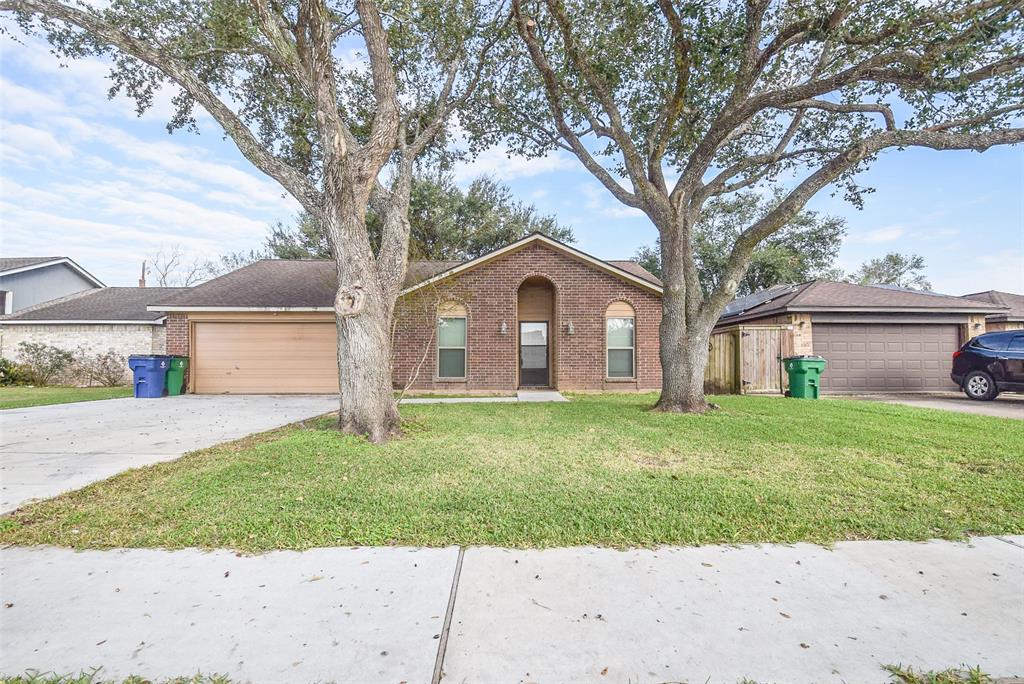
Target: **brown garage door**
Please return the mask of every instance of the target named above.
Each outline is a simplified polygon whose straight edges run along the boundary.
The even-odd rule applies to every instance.
[[[308,322],[196,322],[194,329],[192,363],[192,377],[195,393],[220,394],[334,393],[338,391],[338,375],[336,355],[336,326],[332,323]]]
[[[956,390],[949,377],[953,353],[958,347],[958,326],[954,324],[852,324],[814,323],[812,330],[814,352],[829,361],[820,386],[823,391],[836,393],[853,392]]]

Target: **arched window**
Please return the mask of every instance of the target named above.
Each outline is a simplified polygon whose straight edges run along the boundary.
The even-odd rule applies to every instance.
[[[447,302],[438,307],[437,354],[437,377],[444,379],[466,379],[467,311],[463,305],[453,302]]]
[[[606,366],[608,378],[625,379],[635,378],[635,311],[628,303],[619,301],[609,305],[606,311]]]

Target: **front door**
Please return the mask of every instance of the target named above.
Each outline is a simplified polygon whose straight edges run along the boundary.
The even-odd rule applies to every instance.
[[[520,322],[519,328],[520,360],[520,385],[526,387],[545,387],[549,386],[548,322]]]

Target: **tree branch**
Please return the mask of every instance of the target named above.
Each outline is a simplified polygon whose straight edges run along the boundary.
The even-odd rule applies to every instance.
[[[974,134],[900,130],[879,132],[846,149],[800,183],[774,208],[763,217],[741,233],[734,246],[719,284],[706,305],[705,312],[718,312],[734,295],[740,278],[748,265],[751,254],[758,244],[795,216],[817,192],[868,157],[888,148],[922,147],[938,150],[973,150],[981,152],[993,146],[1024,142],[1024,128],[1010,128]]]
[[[535,24],[522,13],[521,0],[513,0],[512,6],[518,32],[526,44],[531,58],[542,78],[546,98],[557,130],[587,170],[591,173],[622,203],[635,208],[641,208],[639,199],[634,193],[623,188],[603,166],[597,162],[565,120],[565,114],[560,101],[560,92],[554,70],[543,53],[534,32]]]
[[[783,106],[782,109],[816,109],[833,112],[844,113],[880,113],[884,118],[887,130],[896,130],[895,118],[890,107],[883,104],[862,103],[858,104],[844,104],[814,99],[808,99],[794,102]]]
[[[320,193],[302,173],[275,156],[260,143],[241,119],[223,103],[202,80],[177,59],[157,50],[114,26],[97,15],[55,0],[0,0],[0,11],[11,11],[58,20],[88,32],[102,42],[112,46],[158,70],[178,85],[213,116],[247,159],[261,171],[275,180],[309,211],[317,211],[321,200]]]

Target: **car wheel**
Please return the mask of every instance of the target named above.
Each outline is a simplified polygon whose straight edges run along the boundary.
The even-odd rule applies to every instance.
[[[982,371],[973,371],[965,377],[962,387],[968,398],[981,401],[989,401],[995,399],[998,393],[994,380],[990,375]]]

